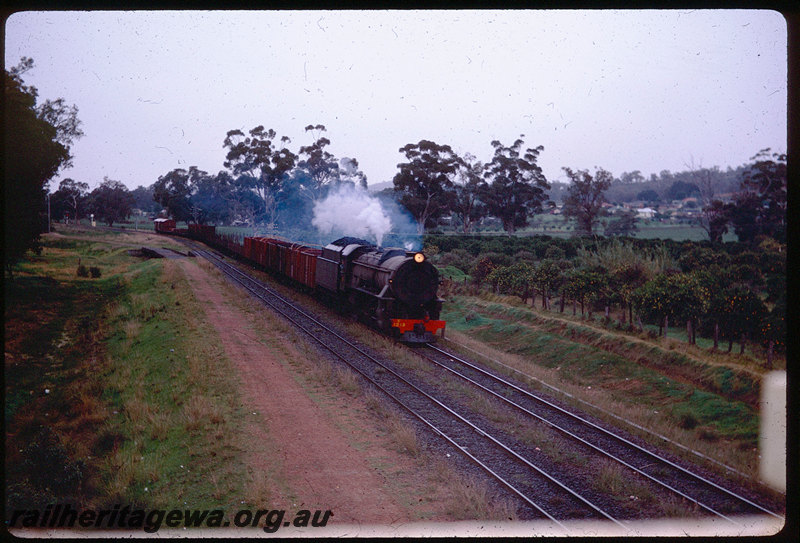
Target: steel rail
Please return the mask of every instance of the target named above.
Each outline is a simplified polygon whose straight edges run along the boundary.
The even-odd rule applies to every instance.
[[[673,462],[621,436],[518,386],[498,376],[432,344],[427,344],[427,347],[448,357],[455,361],[473,369],[486,376],[530,398],[595,429],[608,436],[636,449],[657,461],[666,464],[675,469],[734,498],[778,519],[783,519],[783,517],[720,485]],[[442,366],[467,380],[473,381],[448,367]],[[543,421],[556,428],[567,433],[567,431],[548,421]],[[486,389],[505,401],[512,402],[488,389]],[[687,498],[703,507],[712,511],[692,498]],[[517,406],[521,409],[531,413],[521,406]],[[661,484],[667,484],[657,481]],[[715,512],[721,516],[725,516]],[[478,386],[483,386],[475,383]]]
[[[418,353],[430,361],[500,400],[514,408],[579,442],[658,484],[711,513],[738,526],[740,524],[722,513],[662,481],[636,467],[599,446],[579,436],[542,416],[537,414],[490,389],[472,379],[428,356]]]
[[[563,395],[592,409],[596,410],[621,422],[648,434],[656,437],[672,445],[707,461],[717,465],[732,473],[751,480],[756,480],[753,476],[736,469],[718,460],[675,441],[657,432],[629,420],[603,408],[586,401],[572,394],[550,384],[538,378],[490,357],[450,338],[448,342],[479,355],[495,364],[505,368],[526,378],[532,380],[549,389],[559,394]]]
[[[386,394],[407,411],[448,441],[502,484],[558,525],[567,531],[566,527],[518,489],[469,452],[441,430],[355,366],[341,354],[333,349],[295,319],[289,315],[238,277],[228,270],[231,270],[262,290],[268,292],[324,330],[331,334],[360,354],[380,366],[420,394],[463,422],[478,434],[491,441],[518,460],[573,496],[600,514],[628,531],[626,526],[606,512],[538,467],[443,403],[427,393],[325,325],[270,290],[259,282],[235,267],[223,261],[207,251],[195,249],[197,253],[214,263],[223,272],[282,315],[330,352],[347,364],[374,385]]]

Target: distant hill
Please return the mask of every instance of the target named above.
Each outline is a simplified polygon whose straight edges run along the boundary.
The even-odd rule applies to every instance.
[[[394,186],[392,181],[387,181],[389,182],[385,182],[373,184],[368,184],[368,192],[378,192],[382,190],[387,188],[391,188]]]

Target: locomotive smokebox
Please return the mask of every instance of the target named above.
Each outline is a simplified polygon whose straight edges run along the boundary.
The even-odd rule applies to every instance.
[[[397,298],[409,306],[421,306],[436,299],[439,280],[437,269],[423,258],[419,260],[415,259],[407,259],[395,270],[390,281],[392,291]]]

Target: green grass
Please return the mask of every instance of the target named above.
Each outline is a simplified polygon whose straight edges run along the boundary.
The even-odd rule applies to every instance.
[[[481,304],[465,297],[456,297],[444,306],[442,317],[448,321],[448,328],[466,333],[471,337],[503,351],[523,357],[542,367],[554,369],[562,380],[581,387],[600,388],[612,401],[653,408],[677,426],[689,415],[693,416],[698,426],[708,428],[705,437],[711,439],[730,439],[746,447],[755,447],[758,431],[758,414],[756,408],[740,398],[756,396],[758,383],[726,367],[700,365],[675,352],[633,343],[577,324],[540,326],[541,320],[527,309],[494,303]],[[631,358],[620,353],[638,353]],[[647,359],[647,364],[640,363],[640,359]]]
[[[6,363],[7,511],[15,507],[41,507],[56,500],[69,501],[88,507],[103,507],[123,503],[151,508],[184,505],[199,508],[241,506],[242,497],[251,505],[258,505],[244,489],[248,475],[242,456],[243,408],[237,393],[238,384],[210,326],[197,318],[199,308],[181,274],[165,259],[142,260],[128,255],[128,247],[103,242],[122,239],[116,233],[104,233],[97,242],[46,236],[42,256],[31,255],[15,267],[15,281],[5,281]],[[78,259],[83,265],[102,268],[101,278],[79,278],[76,274]],[[91,230],[76,232],[81,236],[93,235]]]

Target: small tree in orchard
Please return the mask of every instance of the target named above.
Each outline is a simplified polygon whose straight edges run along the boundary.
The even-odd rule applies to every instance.
[[[642,262],[638,261],[631,261],[612,270],[610,280],[611,288],[615,288],[622,303],[627,307],[629,324],[633,326],[633,292],[646,283],[649,277],[648,270]]]
[[[728,353],[732,350],[733,341],[737,339],[740,341],[740,353],[744,354],[746,342],[750,339],[757,339],[760,343],[762,330],[770,315],[764,304],[755,292],[743,285],[735,285],[726,289],[714,297],[708,314],[719,323],[719,327],[723,337],[728,338]]]
[[[767,364],[768,368],[772,368],[773,358],[773,354],[776,347],[779,351],[784,351],[786,347],[786,297],[784,296],[777,301],[772,309],[763,321],[760,330],[761,336],[767,347]]]
[[[562,269],[558,261],[551,259],[543,259],[535,269],[533,273],[533,280],[542,295],[542,308],[550,309],[550,305],[549,300],[551,291],[558,288],[562,281]]]
[[[619,299],[619,295],[612,285],[612,279],[609,275],[608,270],[602,267],[596,267],[588,271],[589,283],[587,289],[588,293],[587,297],[590,309],[589,316],[591,318],[593,309],[604,311],[604,317],[608,320],[610,317],[610,307],[612,303],[617,303]]]
[[[586,269],[572,269],[565,276],[562,288],[562,296],[573,301],[573,316],[576,312],[575,303],[579,303],[581,307],[581,315],[585,315],[585,305],[588,300],[592,283],[594,278],[591,273]]]
[[[529,215],[542,212],[544,203],[548,201],[546,191],[551,188],[537,162],[539,154],[544,148],[540,146],[523,150],[523,135],[510,146],[505,146],[496,140],[490,143],[496,149],[492,161],[486,165],[484,177],[489,183],[480,195],[490,214],[500,219],[506,232],[511,235],[519,228],[527,225]]]
[[[481,285],[494,270],[499,267],[499,266],[490,259],[485,257],[479,260],[471,271],[471,276],[473,281],[477,286]]]
[[[613,178],[611,173],[601,168],[597,169],[594,175],[585,170],[574,171],[566,167],[562,168],[571,181],[567,196],[563,202],[563,213],[566,218],[575,218],[578,226],[577,230],[580,235],[592,235],[595,226],[602,212],[602,205],[605,201],[604,193],[611,185]]]
[[[531,296],[534,279],[534,268],[526,262],[519,262],[511,266],[498,268],[495,268],[486,279],[501,293],[515,295],[520,297],[523,303],[527,303],[528,298]]]
[[[659,275],[633,292],[632,300],[637,312],[647,321],[659,323],[659,334],[665,333],[670,323],[675,324],[690,321],[692,325],[692,331],[696,329],[698,320],[705,312],[708,306],[711,295],[701,284],[696,277],[690,274],[677,273]],[[694,338],[692,333],[688,341],[693,342]]]

